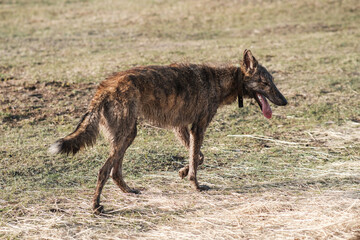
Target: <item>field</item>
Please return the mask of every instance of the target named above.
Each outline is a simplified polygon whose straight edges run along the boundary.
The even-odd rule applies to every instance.
[[[292,1],[262,0],[218,1],[214,0],[186,1],[147,0],[131,1],[101,0],[97,1],[77,0],[0,0],[0,239],[356,239],[360,238],[360,2],[356,0],[296,0]],[[134,66],[178,62],[239,64],[244,48],[251,49],[256,58],[274,75],[275,83],[290,103],[285,107],[277,107],[272,104],[273,117],[270,121],[264,118],[254,100],[245,100],[243,109],[237,108],[237,103],[220,109],[207,132],[202,150],[206,159],[199,171],[199,182],[212,188],[208,191],[199,193],[192,190],[188,181],[179,179],[178,170],[187,163],[187,152],[177,141],[171,131],[156,128],[144,122],[139,125],[137,137],[125,155],[125,179],[130,186],[141,190],[141,195],[123,194],[110,179],[103,192],[102,203],[107,211],[101,216],[94,215],[90,207],[98,170],[108,156],[108,145],[101,136],[94,147],[75,156],[52,156],[46,152],[50,144],[73,130],[86,108],[99,82],[114,72],[125,70]]]

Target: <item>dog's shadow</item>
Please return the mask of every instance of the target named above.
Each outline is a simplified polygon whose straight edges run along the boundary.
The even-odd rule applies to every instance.
[[[360,184],[360,176],[348,176],[341,178],[330,178],[330,177],[318,179],[301,179],[275,182],[273,183],[262,183],[243,185],[236,187],[229,187],[217,185],[211,185],[211,188],[207,191],[195,193],[192,189],[181,191],[182,190],[173,191],[159,192],[147,191],[146,189],[142,189],[142,191],[146,197],[142,198],[142,194],[137,195],[141,203],[139,206],[133,205],[121,209],[117,209],[111,206],[98,216],[100,217],[111,218],[118,216],[123,216],[135,218],[145,215],[150,211],[159,215],[167,215],[176,214],[176,210],[167,210],[160,204],[166,202],[171,202],[177,199],[184,199],[180,197],[191,199],[196,198],[195,194],[203,194],[201,197],[203,200],[207,198],[206,195],[215,195],[233,193],[240,194],[245,196],[253,193],[280,192],[288,192],[295,191],[298,193],[305,193],[312,189],[318,188],[321,189],[327,189],[343,187],[347,184],[351,185],[356,184]],[[360,199],[360,191],[343,191],[347,198]],[[201,201],[202,203],[201,208],[207,208],[211,206],[206,206],[206,201]],[[189,208],[185,211],[194,211],[199,210],[196,208]],[[217,198],[217,201],[222,201],[222,198]],[[156,198],[160,198],[157,203]],[[155,202],[151,202],[152,199]]]

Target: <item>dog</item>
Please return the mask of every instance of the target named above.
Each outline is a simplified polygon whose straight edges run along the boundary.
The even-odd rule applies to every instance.
[[[273,114],[267,99],[279,106],[287,105],[287,101],[274,84],[272,75],[255,59],[250,50],[245,50],[239,67],[232,65],[221,66],[205,64],[187,64],[177,63],[166,66],[154,66],[136,67],[113,75],[101,82],[85,114],[81,119],[74,132],[60,139],[50,146],[49,151],[53,153],[75,154],[82,148],[93,145],[99,133],[100,126],[110,143],[110,156],[99,171],[93,202],[94,213],[99,214],[103,212],[103,208],[100,204],[100,196],[103,188],[110,175],[121,190],[126,193],[139,193],[139,191],[131,188],[125,183],[122,173],[122,163],[125,152],[132,143],[137,134],[137,122],[140,118],[148,121],[152,124],[164,128],[171,128],[180,141],[189,151],[189,164],[179,170],[180,178],[188,177],[194,189],[200,191],[209,189],[204,185],[199,185],[197,178],[197,167],[203,163],[205,157],[200,150],[203,140],[205,131],[220,106],[231,104],[238,99],[239,107],[243,107],[243,98],[255,98],[264,116],[270,119]]]

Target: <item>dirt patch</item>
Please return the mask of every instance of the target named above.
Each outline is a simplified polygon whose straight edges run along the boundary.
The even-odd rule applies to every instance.
[[[343,148],[351,146],[358,145],[360,141],[360,123],[353,121],[349,121],[344,124],[340,126],[330,126],[327,128],[322,127],[309,132],[308,133],[315,141],[323,143],[323,145],[332,148]],[[331,124],[331,122],[328,123]]]
[[[228,206],[217,206],[217,211],[202,212],[198,211],[187,218],[179,218],[177,224],[168,226],[161,226],[157,229],[141,236],[146,238],[150,235],[157,239],[175,239],[179,237],[183,239],[212,239],[216,238],[227,239],[236,239],[240,238],[249,239],[282,239],[286,238],[293,239],[305,239],[309,238],[314,239],[331,238],[336,237],[345,239],[346,238],[354,237],[359,226],[356,215],[359,210],[359,199],[352,199],[346,196],[340,194],[326,193],[318,195],[309,195],[297,196],[290,194],[285,194],[279,193],[275,198],[274,193],[255,197],[248,198],[243,196],[228,196],[221,199],[222,204],[228,202]],[[217,204],[214,200],[211,204]]]
[[[56,121],[57,117],[65,115],[70,115],[73,117],[79,117],[85,112],[90,99],[94,92],[97,85],[97,83],[71,83],[54,81],[43,83],[38,82],[32,83],[28,83],[23,81],[12,79],[8,79],[0,82],[1,108],[1,121],[12,126],[18,126],[27,122],[34,123],[47,120]]]

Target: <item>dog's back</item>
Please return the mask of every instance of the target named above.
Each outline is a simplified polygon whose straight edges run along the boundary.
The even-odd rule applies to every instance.
[[[138,115],[153,124],[163,127],[185,126],[194,122],[200,117],[208,119],[215,114],[217,109],[229,96],[233,102],[236,98],[236,84],[233,79],[237,67],[219,67],[207,65],[185,64],[173,64],[168,66],[155,66],[139,67],[126,71],[118,73],[103,81],[99,87],[97,93],[99,95],[106,91],[109,95],[113,95],[112,99],[119,101],[126,105],[126,102],[133,101],[130,105],[136,108]]]

